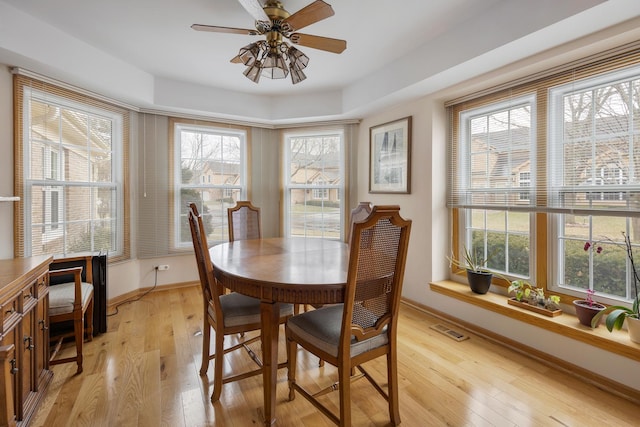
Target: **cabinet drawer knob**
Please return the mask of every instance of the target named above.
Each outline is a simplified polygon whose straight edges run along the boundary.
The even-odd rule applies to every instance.
[[[17,374],[19,370],[16,365],[16,359],[14,358],[15,359],[11,359],[10,364],[11,362],[11,369],[10,371],[13,375]]]

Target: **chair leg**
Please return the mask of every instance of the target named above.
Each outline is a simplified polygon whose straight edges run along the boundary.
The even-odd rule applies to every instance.
[[[387,355],[387,364],[388,386],[388,394],[389,412],[391,421],[394,426],[398,426],[401,422],[400,418],[398,385],[397,366],[397,355],[394,351],[390,351]]]
[[[223,374],[224,352],[224,334],[216,332],[215,337],[215,345],[214,368],[214,387],[211,399],[211,402],[214,403],[218,401],[220,397],[223,381]]]
[[[74,320],[74,335],[76,347],[76,351],[77,355],[76,357],[77,369],[77,374],[82,373],[83,369],[83,352],[84,330],[84,317],[81,312]]]
[[[203,331],[202,358],[200,373],[201,376],[206,376],[208,369],[210,357],[209,358],[210,344],[211,328],[208,322],[206,316],[204,319]]]
[[[287,368],[289,391],[289,401],[294,400],[295,396],[295,392],[293,386],[295,383],[297,360],[297,345],[295,341],[287,339],[286,343],[287,357]]]
[[[340,426],[351,426],[350,389],[351,382],[350,379],[351,370],[348,364],[346,366],[343,362],[338,368],[339,388],[340,412]]]

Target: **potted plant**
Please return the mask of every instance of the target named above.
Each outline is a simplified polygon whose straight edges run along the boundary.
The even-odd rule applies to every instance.
[[[468,282],[471,289],[474,293],[482,294],[486,294],[490,287],[493,275],[491,271],[485,268],[489,258],[484,258],[480,256],[474,251],[470,251],[465,246],[464,251],[464,256],[462,261],[458,260],[452,256],[448,257],[447,258],[451,264],[466,271]]]
[[[600,320],[596,324],[592,326],[592,320],[595,315],[606,308],[606,306],[597,302],[593,301],[594,290],[589,289],[587,292],[587,300],[574,300],[573,302],[579,322],[583,325],[595,328],[600,324]]]
[[[561,297],[554,295],[546,297],[543,289],[532,285],[528,282],[523,280],[516,280],[511,282],[508,291],[509,294],[514,293],[514,296],[508,300],[508,304],[513,305],[532,311],[548,316],[554,317],[562,313],[559,304]]]
[[[532,287],[530,283],[526,281],[520,280],[516,280],[511,282],[511,283],[507,290],[509,294],[514,293],[515,299],[520,302],[524,300],[529,301],[531,294]]]
[[[591,322],[592,327],[595,327],[605,315],[605,325],[611,333],[613,329],[620,330],[626,319],[630,340],[640,344],[640,294],[638,294],[638,281],[640,281],[635,265],[633,255],[633,251],[630,238],[625,232],[622,232],[625,242],[627,257],[629,260],[632,268],[635,296],[631,308],[625,306],[617,305],[610,306],[597,313],[593,318]]]

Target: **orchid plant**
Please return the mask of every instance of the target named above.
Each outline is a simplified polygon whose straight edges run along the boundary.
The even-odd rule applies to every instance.
[[[625,244],[626,253],[632,269],[634,290],[635,296],[631,308],[624,306],[616,305],[610,306],[598,313],[592,320],[592,327],[598,324],[602,316],[606,316],[605,323],[607,328],[610,332],[614,329],[621,330],[624,321],[627,317],[640,319],[640,295],[638,292],[638,283],[640,280],[634,261],[633,247],[629,235],[622,231]],[[588,248],[585,243],[585,250],[588,250],[591,245]],[[601,250],[596,252],[601,253]]]

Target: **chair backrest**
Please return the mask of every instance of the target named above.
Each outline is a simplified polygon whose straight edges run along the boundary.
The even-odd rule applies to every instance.
[[[256,239],[261,238],[260,208],[253,206],[250,201],[237,201],[235,206],[227,209],[228,217],[228,221],[229,241],[239,240]]]
[[[195,203],[190,203],[188,211],[188,217],[197,264],[201,285],[203,295],[205,302],[213,306],[216,313],[220,313],[219,297],[222,293],[222,287],[218,284],[213,275],[213,267],[210,258],[204,225]]]
[[[399,206],[374,206],[366,221],[354,223],[352,232],[349,265],[345,301],[341,345],[345,348],[349,347],[352,335],[359,341],[384,333],[395,334],[411,225],[411,220],[404,220],[399,213]]]
[[[353,228],[353,224],[356,222],[361,221],[367,218],[370,214],[372,210],[371,202],[365,201],[367,202],[359,202],[358,206],[351,210],[350,227],[349,232],[348,230],[349,236],[349,246],[351,243],[351,235]]]

